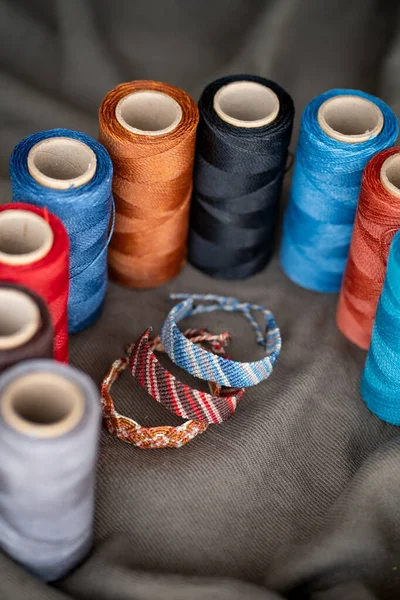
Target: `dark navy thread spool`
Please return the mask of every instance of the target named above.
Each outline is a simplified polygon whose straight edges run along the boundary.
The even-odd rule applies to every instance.
[[[261,77],[246,75],[238,75],[217,80],[206,87],[199,101],[200,123],[198,131],[189,240],[189,259],[192,264],[207,274],[219,279],[244,279],[260,271],[268,262],[273,252],[276,223],[282,182],[293,124],[294,110],[293,102],[289,95],[276,84]]]

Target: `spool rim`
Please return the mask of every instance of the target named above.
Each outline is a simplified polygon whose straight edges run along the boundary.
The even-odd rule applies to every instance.
[[[146,89],[144,90],[137,90],[126,95],[119,100],[115,108],[115,116],[119,124],[126,130],[136,135],[156,137],[170,133],[176,129],[183,117],[182,109],[179,103],[173,98],[167,94],[157,90]],[[160,124],[160,128],[154,128],[133,126],[129,121],[136,121],[140,123],[142,118],[144,125],[152,123],[157,124],[157,118]]]
[[[372,101],[364,97],[350,94],[346,95],[341,94],[330,98],[323,102],[319,108],[317,118],[318,123],[321,128],[329,137],[338,141],[350,144],[364,142],[375,137],[381,133],[384,125],[384,117],[380,108]],[[346,133],[337,129],[333,125],[332,121],[344,121],[351,119],[349,109],[353,110],[353,117],[356,116],[360,126],[365,122],[364,131],[359,133]]]
[[[277,118],[280,108],[280,102],[276,93],[270,88],[258,82],[242,80],[231,82],[221,87],[214,96],[213,105],[215,111],[222,120],[236,127],[247,128],[257,128],[265,126],[271,123]],[[250,117],[252,112],[256,118],[239,118],[239,116],[246,114],[246,110]]]
[[[9,234],[13,221],[15,226],[19,223],[21,230],[18,235],[20,236],[18,241],[22,244],[26,242],[27,237],[33,243],[32,235],[42,239],[41,244],[35,249],[31,251],[18,253],[9,253],[0,249],[0,260],[2,263],[15,266],[32,264],[44,258],[50,251],[54,242],[54,236],[53,231],[49,223],[41,216],[27,210],[18,209],[14,210],[5,210],[0,212],[0,248],[2,243],[2,234]],[[24,234],[25,240],[22,238]]]
[[[0,351],[4,351],[19,347],[25,344],[31,340],[40,328],[41,320],[40,309],[32,297],[22,290],[10,288],[0,287],[0,322],[8,318],[8,324],[17,318],[17,323],[20,327],[13,333],[8,334],[0,333]]]
[[[52,189],[65,190],[80,187],[90,182],[93,178],[95,174],[97,166],[97,160],[95,152],[85,143],[77,139],[64,136],[57,137],[49,137],[35,144],[29,151],[27,159],[28,171],[35,181],[41,185]],[[50,173],[59,174],[58,177],[48,174]],[[59,176],[64,172],[69,176]],[[72,177],[74,171],[79,174]]]
[[[12,382],[6,387],[0,400],[2,414],[5,422],[13,429],[21,434],[43,439],[58,438],[74,429],[81,421],[84,414],[85,399],[83,393],[77,385],[60,374],[49,371],[39,371],[26,374]],[[25,417],[26,413],[32,410],[45,415],[57,414],[57,410],[62,416],[58,419],[44,423]],[[44,401],[38,399],[38,392],[45,395]]]
[[[400,199],[400,189],[392,180],[396,175],[396,180],[400,183],[400,151],[386,158],[381,167],[380,174],[380,180],[384,188],[392,195]]]

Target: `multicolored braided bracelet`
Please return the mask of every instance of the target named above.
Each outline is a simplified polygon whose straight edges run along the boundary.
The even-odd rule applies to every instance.
[[[212,295],[184,294],[171,294],[170,299],[184,299],[170,311],[162,327],[160,337],[167,353],[173,362],[186,370],[192,375],[207,380],[215,382],[223,386],[239,388],[253,386],[268,378],[272,371],[281,350],[281,336],[274,317],[271,312],[256,304],[244,303],[235,298]],[[177,322],[189,316],[217,310],[222,310],[230,312],[242,312],[256,332],[257,343],[263,346],[267,355],[258,361],[243,363],[227,359],[210,353],[186,339],[177,326]],[[252,311],[260,311],[263,315],[266,326],[265,335],[252,315]],[[211,301],[215,304],[197,305],[196,301]]]
[[[132,419],[124,416],[116,411],[110,391],[112,385],[129,364],[129,358],[121,357],[113,362],[102,383],[100,391],[103,416],[108,431],[113,435],[123,441],[134,445],[142,449],[166,448],[164,447],[178,448],[186,444],[197,435],[204,432],[210,426],[207,422],[196,420],[189,420],[179,426],[144,427]],[[207,340],[216,352],[224,353],[224,348],[229,338],[228,334],[224,333],[219,335],[206,334]],[[205,330],[190,330],[193,340],[197,334],[203,334],[203,341]]]
[[[209,394],[191,387],[181,382],[162,366],[155,355],[154,350],[164,351],[161,341],[159,337],[149,340],[150,328],[140,338],[136,344],[127,349],[130,356],[130,369],[131,373],[142,387],[156,400],[162,404],[169,410],[182,418],[193,419],[213,424],[219,424],[228,419],[232,416],[244,394],[244,388],[232,390],[227,388],[218,389]],[[229,340],[228,334],[220,334],[226,336],[222,343],[218,340],[210,340],[213,335],[205,331],[187,330],[183,335],[193,343],[209,342],[213,352],[219,355],[225,354],[224,347]]]

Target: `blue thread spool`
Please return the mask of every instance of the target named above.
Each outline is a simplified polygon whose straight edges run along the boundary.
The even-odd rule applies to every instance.
[[[393,239],[390,249],[384,286],[379,301],[372,333],[371,343],[361,381],[361,394],[368,408],[383,420],[396,425],[400,425],[400,232],[397,232]]]
[[[300,132],[289,204],[285,215],[281,254],[281,264],[288,277],[302,287],[319,292],[339,292],[348,254],[363,169],[368,160],[378,152],[393,145],[398,133],[398,124],[396,116],[386,104],[377,98],[359,91],[338,89],[327,92],[317,97],[304,110]]]
[[[85,134],[65,129],[55,129],[34,134],[21,141],[14,150],[10,159],[10,173],[12,185],[13,201],[22,201],[41,207],[46,207],[63,221],[70,238],[70,291],[68,307],[69,333],[75,333],[84,329],[94,322],[100,314],[104,300],[107,282],[107,249],[109,238],[109,226],[113,202],[111,193],[112,171],[112,164],[108,154],[103,146]]]

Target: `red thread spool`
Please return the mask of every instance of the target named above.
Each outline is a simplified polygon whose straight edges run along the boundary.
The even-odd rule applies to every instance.
[[[47,210],[23,203],[14,203],[0,206],[0,280],[21,284],[40,295],[46,302],[52,317],[54,329],[54,358],[61,362],[68,362],[68,315],[67,308],[69,288],[69,239],[66,231],[61,221]]]
[[[379,153],[368,162],[364,170],[349,255],[340,294],[337,312],[337,325],[344,335],[351,341],[363,349],[369,348],[373,323],[380,294],[382,290],[390,245],[396,231],[400,229],[400,147],[393,147]]]

